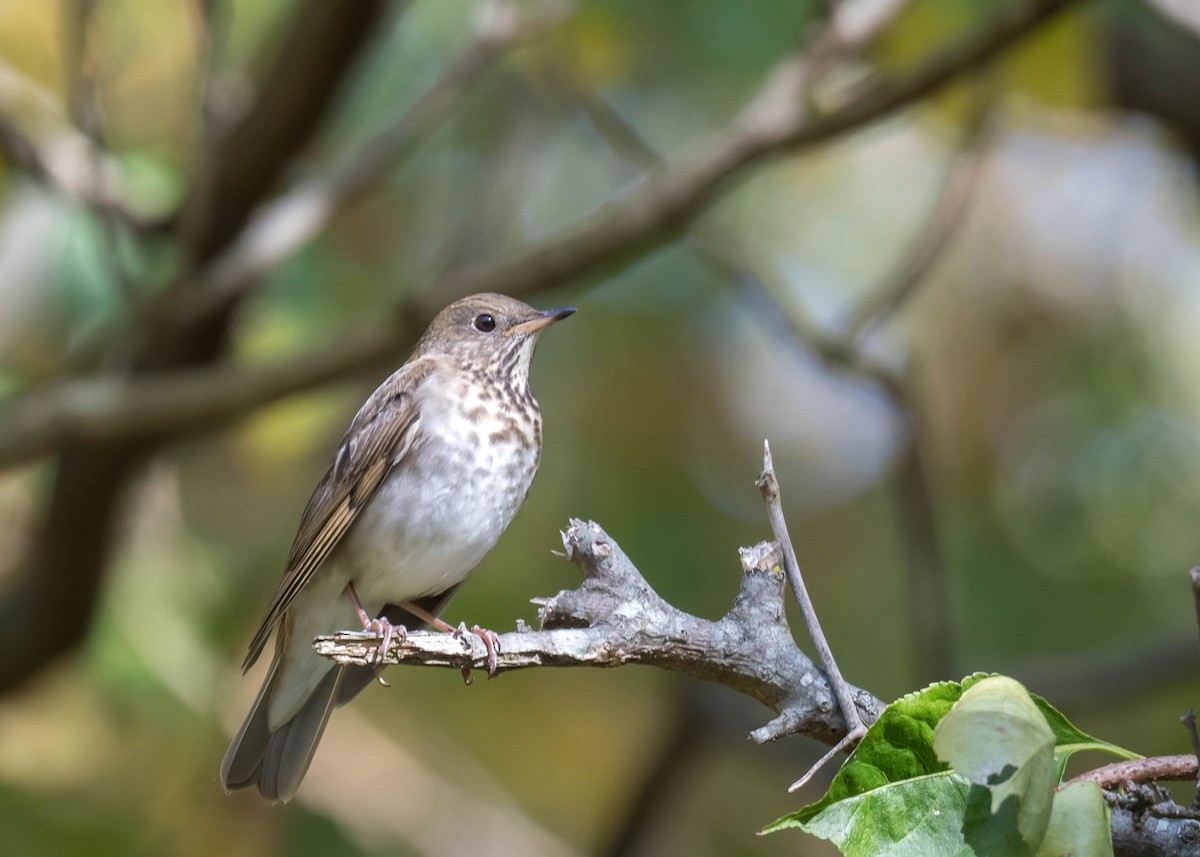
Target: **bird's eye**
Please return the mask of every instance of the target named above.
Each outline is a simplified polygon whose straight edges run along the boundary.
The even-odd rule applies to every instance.
[[[495,318],[490,314],[484,313],[479,315],[474,319],[473,324],[476,330],[486,333],[491,332],[496,328],[496,323]]]

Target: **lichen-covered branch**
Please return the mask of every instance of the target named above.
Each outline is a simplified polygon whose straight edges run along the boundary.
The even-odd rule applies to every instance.
[[[784,582],[778,545],[772,542],[742,549],[743,584],[729,613],[715,621],[693,616],[670,605],[659,596],[617,544],[598,524],[573,519],[562,538],[568,556],[584,574],[582,585],[540,602],[539,617],[543,630],[519,629],[499,636],[498,672],[534,667],[650,665],[724,685],[757,699],[778,714],[772,721],[750,734],[759,743],[801,732],[831,745],[846,735],[846,725],[825,675],[795,644],[784,613]],[[477,636],[414,631],[404,640],[394,640],[383,663],[487,669],[487,651]],[[368,632],[344,632],[316,639],[318,653],[342,663],[373,664],[380,637]],[[883,703],[866,691],[851,689],[860,717],[871,724],[882,710]]]

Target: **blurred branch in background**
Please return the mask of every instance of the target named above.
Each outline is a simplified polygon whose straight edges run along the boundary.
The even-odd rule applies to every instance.
[[[984,80],[964,124],[963,135],[930,210],[905,251],[882,280],[849,310],[842,332],[823,330],[806,315],[796,301],[775,296],[759,279],[744,275],[734,280],[758,302],[774,310],[799,346],[819,359],[828,370],[858,378],[877,388],[892,406],[902,426],[903,440],[898,452],[893,483],[893,508],[899,520],[899,532],[904,547],[909,596],[909,613],[915,641],[914,670],[918,683],[955,673],[953,617],[948,576],[938,534],[936,507],[928,469],[929,456],[913,381],[869,354],[865,339],[873,328],[888,321],[916,293],[965,221],[966,210],[977,183],[991,131],[996,89]]]
[[[405,341],[421,328],[423,317],[404,310],[397,316],[359,323],[304,353],[250,368],[222,362],[200,368],[180,369],[167,373],[130,376],[113,374],[55,382],[0,405],[0,466],[14,466],[76,446],[181,437],[218,426],[287,395],[342,378],[371,367],[400,350]]]
[[[1178,25],[1190,31],[1200,38],[1200,7],[1190,0],[1144,0],[1145,3]]]
[[[108,443],[66,447],[59,461],[49,504],[35,540],[0,604],[0,692],[16,687],[64,651],[74,648],[86,635],[113,547],[119,503],[126,483],[163,437],[152,437],[138,442],[125,438]],[[217,252],[234,234],[283,167],[283,161],[301,148],[332,103],[334,93],[387,7],[384,2],[360,2],[344,8],[310,0],[297,11],[290,35],[259,90],[258,99],[200,173],[180,221],[183,254],[193,266]],[[115,344],[102,361],[126,366],[135,373],[153,373],[211,363],[225,350],[228,314],[179,331],[145,326]],[[38,628],[61,628],[50,642],[39,639]]]
[[[118,219],[129,228],[138,231],[162,230],[167,226],[167,220],[151,213],[138,211],[125,197],[119,185],[119,172],[111,154],[98,147],[94,141],[71,125],[60,113],[51,94],[7,64],[0,62],[0,155],[32,178],[68,199],[78,200],[101,215]]]
[[[892,266],[886,277],[852,308],[843,326],[843,334],[848,341],[861,340],[874,327],[884,324],[894,316],[926,279],[946,249],[965,223],[982,171],[986,152],[995,132],[994,114],[999,94],[994,78],[985,75],[980,80],[964,123],[962,135],[930,209],[903,254]]]
[[[1004,8],[986,25],[909,73],[883,79],[860,89],[855,98],[832,112],[811,116],[803,97],[809,85],[809,70],[804,51],[785,57],[769,72],[760,88],[726,127],[687,148],[664,167],[651,173],[637,188],[561,233],[534,245],[506,261],[452,275],[434,285],[433,290],[448,297],[484,291],[527,293],[595,273],[598,268],[617,266],[666,242],[706,211],[718,193],[749,168],[786,153],[795,153],[865,126],[917,102],[992,59],[1062,11],[1083,0],[1036,0]]]
[[[343,9],[314,1],[302,4],[292,21],[291,30],[271,68],[259,84],[253,104],[227,133],[201,153],[198,174],[183,208],[179,237],[188,261],[185,270],[205,264],[226,248],[244,227],[250,215],[282,175],[283,169],[316,133],[354,63],[389,10],[403,11],[406,4],[368,0]]]
[[[332,219],[373,188],[435,130],[500,58],[565,18],[571,6],[564,2],[550,4],[532,14],[510,0],[493,0],[483,9],[476,38],[452,61],[432,86],[409,108],[328,175],[309,178],[258,211],[231,245],[204,270],[196,290],[171,302],[170,317],[184,324],[217,311],[237,300],[265,274],[298,251],[325,228]]]
[[[421,320],[425,320],[437,305],[457,295],[483,290],[526,295],[621,262],[634,252],[647,252],[704,212],[727,181],[742,170],[779,153],[804,148],[854,130],[917,101],[987,61],[1078,0],[1036,0],[1018,7],[1007,7],[991,23],[907,75],[875,82],[838,110],[809,119],[800,94],[808,84],[802,54],[785,59],[732,123],[652,174],[640,186],[576,226],[492,266],[443,277],[429,287],[430,306],[421,306]],[[66,413],[55,413],[41,401],[24,414],[25,400],[19,397],[7,403],[9,429],[0,441],[0,461],[15,461],[51,449],[39,436],[51,426],[55,437],[85,437],[110,430],[88,422],[93,418],[82,410],[69,413],[76,395],[57,393]],[[263,373],[254,396],[226,395],[220,379],[234,380],[236,373],[221,371],[204,382],[218,403],[236,400],[236,407],[213,407],[214,415],[227,420],[278,397],[329,380],[335,359],[312,362],[308,379],[278,371],[277,367],[238,367],[238,374]],[[421,121],[401,119],[387,136],[390,145],[406,146],[442,115],[440,106],[427,108]],[[216,422],[196,400],[188,417],[169,421],[172,432],[184,433]],[[481,70],[485,64],[478,58],[493,51],[494,33],[469,50],[453,68]],[[360,358],[339,363],[346,373],[385,356],[392,346],[367,337],[376,347],[363,347]],[[443,105],[448,91],[459,92],[462,79],[457,71],[433,89],[423,104]],[[106,413],[96,421],[142,434],[134,422]],[[152,401],[157,390],[132,388],[125,401]],[[175,379],[168,375],[154,381],[160,392],[179,380],[197,381],[197,376]],[[147,410],[165,414],[175,405],[162,399]],[[369,162],[382,164],[385,147],[380,139]],[[524,34],[523,27],[499,29],[508,39]],[[192,324],[208,317],[204,297]],[[365,177],[367,170],[354,167],[352,175]],[[863,30],[850,30],[858,40],[864,38]]]

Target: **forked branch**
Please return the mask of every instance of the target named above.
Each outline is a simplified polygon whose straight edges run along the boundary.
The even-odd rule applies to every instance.
[[[769,541],[741,551],[743,583],[730,611],[716,622],[683,612],[662,600],[613,539],[598,524],[573,519],[562,537],[567,556],[584,574],[582,585],[540,602],[539,617],[543,630],[532,630],[522,625],[516,631],[500,634],[499,672],[532,667],[569,666],[611,667],[634,663],[652,665],[727,686],[755,698],[778,714],[772,721],[750,734],[759,743],[800,732],[832,745],[846,736],[847,728],[826,675],[796,646],[784,612],[784,581],[778,544]],[[415,631],[404,640],[394,640],[383,663],[487,669],[487,653],[481,640],[475,636]],[[380,638],[368,632],[345,632],[316,638],[316,651],[341,663],[372,664]],[[864,689],[849,689],[861,718],[870,724],[882,710],[883,703]]]

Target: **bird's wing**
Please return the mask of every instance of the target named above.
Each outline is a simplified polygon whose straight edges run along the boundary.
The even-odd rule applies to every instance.
[[[382,483],[390,469],[408,453],[417,432],[418,416],[413,394],[416,387],[428,374],[428,367],[411,362],[381,385],[359,411],[341,442],[333,461],[307,505],[289,555],[284,576],[264,619],[251,644],[242,669],[247,670],[260,655],[273,628],[297,595],[348,530],[360,511]]]

